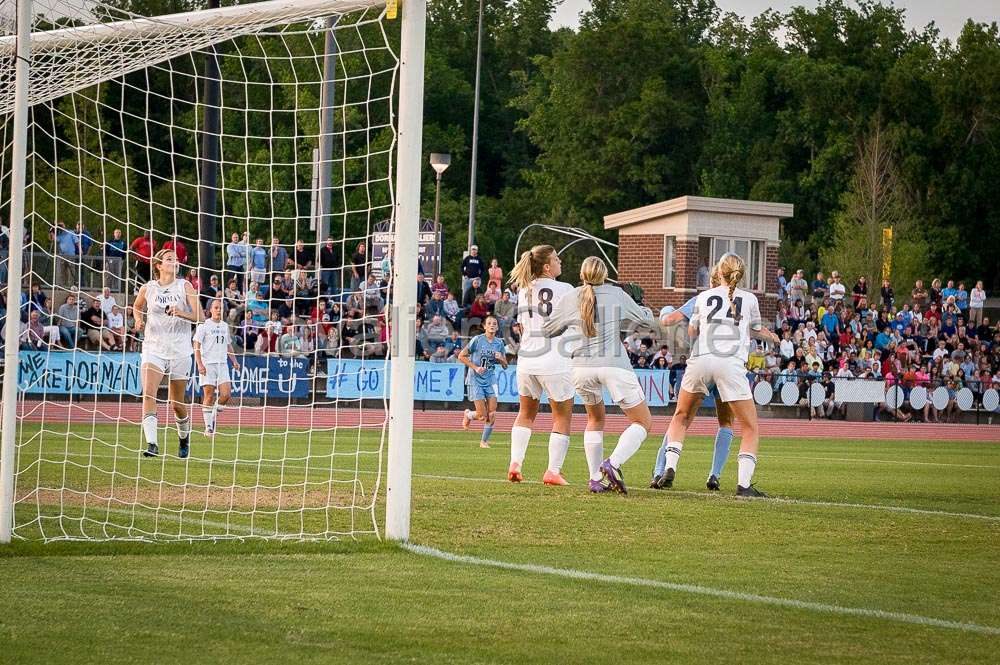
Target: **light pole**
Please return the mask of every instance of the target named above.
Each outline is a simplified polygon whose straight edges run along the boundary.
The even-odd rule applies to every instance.
[[[450,154],[446,153],[430,153],[430,163],[436,174],[435,212],[434,213],[435,231],[436,235],[440,233],[439,216],[441,179],[443,172],[447,169],[450,164]],[[441,272],[441,266],[435,266],[435,273]]]
[[[436,174],[435,214],[434,219],[436,226],[439,222],[440,189],[442,173],[447,169],[450,164],[450,154],[446,153],[430,153],[430,163]]]
[[[473,131],[472,142],[469,215],[468,226],[468,242],[467,251],[471,252],[471,248],[475,241],[475,225],[477,178],[478,138],[480,95],[480,77],[482,62],[482,48],[484,0],[479,1],[478,22],[474,100]]]

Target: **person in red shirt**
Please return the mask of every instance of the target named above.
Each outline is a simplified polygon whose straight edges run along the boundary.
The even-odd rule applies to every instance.
[[[932,302],[928,311],[924,314],[924,318],[929,320],[934,319],[940,322],[941,320],[941,312],[939,308],[938,303]]]
[[[485,298],[482,294],[476,297],[476,298],[470,308],[469,317],[475,319],[484,319],[490,314],[490,310]]]
[[[140,286],[151,280],[151,272],[150,265],[151,259],[155,252],[155,242],[152,238],[152,232],[147,232],[136,238],[130,245],[129,250],[135,254],[136,260],[135,268],[137,276],[137,281]]]
[[[162,249],[170,249],[174,250],[178,263],[184,266],[188,266],[188,252],[184,243],[176,236],[165,242]]]

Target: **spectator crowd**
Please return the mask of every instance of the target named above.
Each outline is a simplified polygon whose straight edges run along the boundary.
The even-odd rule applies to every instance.
[[[235,233],[224,247],[223,268],[202,278],[183,239],[175,236],[158,243],[148,231],[127,245],[121,229],[115,229],[102,247],[81,224],[74,231],[60,225],[52,232],[53,284],[26,280],[20,295],[20,349],[35,350],[80,348],[110,352],[139,351],[143,334],[135,329],[131,301],[139,286],[150,279],[152,258],[161,248],[174,250],[182,267],[180,275],[192,284],[206,313],[212,300],[221,297],[236,349],[246,353],[304,356],[317,371],[325,370],[324,358],[384,358],[388,348],[389,325],[387,317],[392,267],[391,252],[377,262],[370,260],[368,243],[360,241],[344,252],[345,243],[328,239],[317,251],[302,240],[287,245],[274,236],[269,241]],[[458,362],[458,353],[486,316],[495,313],[508,340],[510,354],[516,354],[519,331],[516,319],[517,288],[503,286],[503,270],[496,258],[486,264],[474,246],[461,265],[462,289],[452,289],[441,274],[424,276],[423,265],[407,287],[416,289],[416,358],[433,362]],[[124,267],[130,259],[131,293],[114,293],[107,285],[97,294],[77,287],[88,268],[125,287]],[[6,317],[8,309],[5,260],[0,260],[0,316]],[[82,258],[101,257],[92,269]],[[7,233],[0,234],[0,248],[7,249]],[[53,296],[61,301],[54,307]]]
[[[222,249],[222,269],[201,278],[183,238],[169,236],[161,244],[148,232],[127,243],[121,229],[115,229],[103,244],[79,224],[73,231],[59,224],[50,236],[54,284],[26,282],[19,295],[20,349],[83,348],[109,352],[138,350],[142,335],[135,330],[129,294],[116,294],[106,285],[98,294],[77,288],[87,267],[81,257],[98,257],[95,269],[109,279],[132,273],[132,291],[150,278],[150,260],[159,249],[173,249],[206,311],[212,299],[221,298],[236,347],[246,353],[306,356],[318,371],[325,369],[324,357],[384,358],[388,348],[387,304],[393,289],[405,287],[389,283],[392,267],[391,252],[376,263],[370,259],[368,243],[327,240],[318,249],[300,239],[291,244],[234,233]],[[801,269],[789,276],[779,267],[775,288],[778,298],[774,328],[782,340],[778,348],[753,347],[747,370],[779,391],[787,382],[797,385],[803,396],[815,381],[827,387],[830,399],[812,410],[816,417],[843,415],[845,406],[832,400],[834,378],[876,378],[901,387],[907,395],[915,387],[945,387],[952,399],[942,414],[931,406],[918,413],[887,409],[902,420],[917,416],[929,421],[956,417],[955,395],[967,386],[978,400],[989,387],[1000,388],[1000,328],[983,314],[987,296],[982,282],[919,281],[900,294],[888,279],[875,288],[861,275],[850,288],[837,271],[808,280]],[[453,289],[442,274],[424,275],[422,263],[408,288],[416,289],[416,358],[433,362],[457,362],[458,353],[489,313],[496,316],[513,360],[521,335],[516,319],[518,289],[504,284],[504,270],[497,259],[484,260],[475,245],[461,263],[461,285]],[[635,369],[672,370],[671,385],[675,391],[688,358],[664,342],[659,330],[631,333],[623,341]],[[10,306],[6,282],[9,241],[5,226],[0,232],[0,315],[6,316]],[[55,294],[63,295],[53,308]]]

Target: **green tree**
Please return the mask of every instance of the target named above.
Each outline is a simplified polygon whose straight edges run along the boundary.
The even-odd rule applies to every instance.
[[[821,252],[822,267],[828,271],[838,270],[848,284],[863,274],[873,286],[885,277],[884,267],[887,263],[892,266],[888,277],[902,294],[926,270],[927,246],[916,218],[911,196],[899,175],[896,152],[893,141],[877,119],[866,139],[859,147],[849,188],[842,197],[842,207],[833,220],[833,243]],[[891,244],[882,242],[884,229],[892,229],[893,239]]]

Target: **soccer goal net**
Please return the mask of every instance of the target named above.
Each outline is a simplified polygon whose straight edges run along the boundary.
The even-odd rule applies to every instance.
[[[391,349],[412,347],[412,314],[392,289],[393,274],[415,275],[422,103],[424,2],[415,0],[399,10],[378,0],[266,0],[261,2],[196,0],[36,0],[0,8],[0,209],[5,225],[0,241],[4,360],[3,456],[0,460],[0,540],[118,539],[169,540],[234,538],[323,539],[379,535],[383,525],[387,456],[397,458],[388,475],[396,538],[408,534],[409,452],[389,445],[410,435],[412,381],[396,380],[402,400],[390,399],[389,380],[412,372],[412,358],[390,363]],[[133,309],[140,286],[157,277],[157,253],[172,249],[181,288],[195,291],[202,315],[210,318],[215,302],[235,351],[228,384],[204,387],[195,361],[151,391],[142,353],[159,353]],[[395,233],[397,265],[370,260],[373,229],[387,220]],[[143,395],[155,394],[157,456],[143,456],[149,449]],[[187,372],[182,399],[175,391]]]

